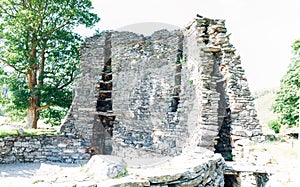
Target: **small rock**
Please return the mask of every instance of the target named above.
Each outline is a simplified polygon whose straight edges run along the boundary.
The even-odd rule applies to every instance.
[[[20,127],[17,131],[19,135],[24,134],[25,131],[21,128]]]

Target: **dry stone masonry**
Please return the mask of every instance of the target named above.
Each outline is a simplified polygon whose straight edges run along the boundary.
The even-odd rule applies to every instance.
[[[23,135],[19,136],[15,135],[7,136],[0,137],[0,164],[9,164],[19,162],[53,162],[76,163],[84,163],[88,159],[90,155],[86,151],[87,145],[83,139],[69,137],[48,135],[39,135],[33,136]]]
[[[81,137],[91,144],[96,153],[130,157],[170,156],[178,155],[184,150],[192,149],[197,146],[208,148],[222,154],[226,160],[238,159],[243,156],[235,143],[242,139],[249,138],[257,140],[262,130],[256,117],[256,113],[240,58],[235,52],[235,49],[229,40],[224,20],[209,19],[198,16],[185,29],[172,31],[162,30],[154,32],[150,37],[128,32],[107,31],[87,39],[81,50],[81,61],[82,75],[77,84],[74,101],[62,128],[62,133]]]

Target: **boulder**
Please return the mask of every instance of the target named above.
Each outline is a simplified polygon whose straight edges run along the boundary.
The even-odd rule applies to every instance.
[[[90,159],[85,167],[85,172],[90,176],[96,181],[102,181],[108,179],[116,178],[127,175],[127,168],[126,164],[124,160],[118,157],[107,155],[95,155]]]

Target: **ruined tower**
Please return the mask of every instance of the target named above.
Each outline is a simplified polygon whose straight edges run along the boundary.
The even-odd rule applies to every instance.
[[[230,160],[240,157],[235,141],[246,138],[257,139],[261,133],[261,128],[256,117],[256,112],[240,58],[235,52],[236,50],[230,42],[225,25],[224,20],[210,19],[197,16],[185,29],[172,31],[162,30],[154,32],[150,37],[128,32],[107,31],[87,39],[81,49],[81,75],[78,81],[73,102],[61,130],[62,133],[81,137],[91,144],[97,154],[108,154],[131,157],[170,156],[178,154],[185,150],[201,147],[208,148],[222,154],[225,159]]]

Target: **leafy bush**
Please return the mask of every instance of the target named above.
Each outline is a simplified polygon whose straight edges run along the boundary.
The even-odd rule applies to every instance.
[[[287,72],[283,78],[281,80],[280,89],[276,94],[276,98],[274,103],[273,104],[273,111],[278,114],[279,114],[278,121],[281,125],[288,125],[289,127],[298,126],[299,118],[299,110],[298,112],[299,106],[300,84],[300,39],[295,42],[293,46],[294,52],[294,57],[292,62],[289,67]]]
[[[269,129],[270,127],[273,131],[274,130],[275,133],[279,133],[280,131],[280,127],[281,127],[280,123],[276,120],[272,120],[274,121],[269,121],[268,123]]]
[[[48,109],[44,110],[40,113],[40,117],[45,120],[44,123],[53,126],[57,126],[61,125],[61,122],[65,115],[67,114],[68,108],[56,107],[49,107]]]

